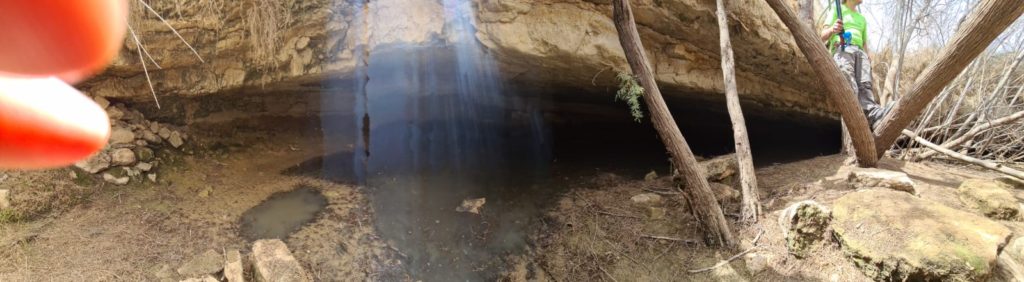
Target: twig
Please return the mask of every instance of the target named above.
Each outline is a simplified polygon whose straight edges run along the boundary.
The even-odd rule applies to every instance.
[[[643,219],[640,217],[629,215],[616,214],[614,213],[603,211],[598,210],[596,213],[607,215],[614,216],[629,218],[638,219]]]
[[[598,266],[599,269],[613,281],[616,282],[618,282],[613,276],[602,267],[600,266]]]
[[[146,65],[143,56],[142,49],[142,45],[132,27],[129,23],[128,28],[137,46],[137,50],[140,62],[142,65],[147,83],[150,89],[155,102],[158,109],[162,109],[161,108],[159,101],[157,97]]]
[[[665,195],[677,195],[681,193],[677,191],[668,191],[658,190],[646,188],[642,188],[642,190],[658,194]]]
[[[978,159],[962,154],[953,151],[930,142],[916,135],[912,132],[908,130],[903,130],[903,134],[914,139],[919,143],[931,149],[959,160],[978,165],[991,170],[997,171],[1016,178],[1024,180],[1024,172],[1020,171],[995,163]]]
[[[651,239],[660,240],[674,241],[688,243],[693,244],[697,242],[694,240],[690,240],[672,237],[642,234],[640,237],[643,238],[647,238]]]
[[[727,264],[736,259],[756,249],[757,249],[757,243],[758,241],[764,233],[764,230],[762,229],[755,238],[752,242],[752,247],[746,250],[732,256],[725,260],[720,261],[712,266],[700,269],[690,270],[687,272],[692,273],[699,273],[709,271]]]

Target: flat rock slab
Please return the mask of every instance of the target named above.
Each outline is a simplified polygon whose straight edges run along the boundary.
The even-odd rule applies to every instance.
[[[913,182],[908,175],[902,172],[886,170],[874,168],[853,168],[849,173],[847,177],[847,181],[853,189],[859,189],[884,188],[905,192],[916,195],[917,193]]]
[[[979,281],[989,276],[996,261],[999,249],[1006,245],[1012,232],[1003,225],[984,217],[945,206],[939,203],[921,199],[906,193],[885,189],[869,189],[850,193],[836,200],[832,208],[832,228],[844,251],[867,276],[877,280],[905,280]]]
[[[258,240],[253,244],[252,253],[256,281],[291,282],[303,282],[312,281],[310,276],[294,257],[285,244],[280,239],[273,239],[269,240]]]
[[[1002,182],[993,180],[977,179],[969,179],[961,183],[957,192],[962,202],[969,206],[977,209],[986,216],[994,219],[1007,220],[1013,220],[1018,219],[1020,212],[1020,205],[1011,191],[1013,187]]]

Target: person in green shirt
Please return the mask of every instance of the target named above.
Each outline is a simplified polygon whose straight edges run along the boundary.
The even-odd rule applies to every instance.
[[[833,53],[833,59],[849,81],[858,97],[858,101],[872,127],[886,115],[890,108],[883,108],[875,99],[872,86],[871,65],[867,50],[867,20],[858,12],[858,7],[864,0],[843,0],[843,5],[838,6],[842,13],[842,19],[838,19],[833,7],[829,12],[829,17],[825,22],[820,36],[822,41],[826,42]],[[844,29],[849,34],[845,47],[840,47],[840,34]]]

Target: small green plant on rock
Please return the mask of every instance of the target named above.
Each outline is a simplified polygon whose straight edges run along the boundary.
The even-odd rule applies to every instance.
[[[636,122],[641,122],[643,115],[640,103],[640,97],[644,94],[644,90],[637,82],[634,76],[625,72],[620,71],[617,76],[620,82],[618,90],[615,97],[617,101],[621,100],[626,102],[630,108],[631,114]]]

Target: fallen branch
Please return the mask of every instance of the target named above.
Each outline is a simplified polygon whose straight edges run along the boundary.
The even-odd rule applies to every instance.
[[[612,216],[622,217],[629,218],[638,219],[642,219],[641,217],[629,215],[617,214],[609,212],[603,211],[596,211],[596,213],[601,214]]]
[[[903,134],[912,138],[919,143],[933,150],[953,158],[973,164],[1011,176],[1024,181],[1024,172],[1013,169],[1000,164],[978,159],[962,154],[955,152],[951,150],[935,144],[925,139],[920,137],[908,130],[903,130]]]
[[[995,127],[1010,123],[1020,119],[1024,116],[1024,111],[1019,111],[1015,113],[998,119],[987,122],[982,122],[963,135],[953,140],[944,143],[939,146],[951,149],[954,146],[960,145],[976,136],[983,131]],[[934,152],[925,152],[918,157],[922,159],[930,157],[934,155]]]
[[[764,233],[764,230],[762,229],[755,238],[752,242],[752,247],[739,253],[732,256],[725,260],[720,261],[714,265],[705,268],[690,270],[687,271],[690,273],[699,273],[709,271],[727,264],[736,259],[756,249],[757,249],[757,243],[761,237]]]

